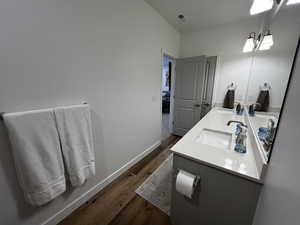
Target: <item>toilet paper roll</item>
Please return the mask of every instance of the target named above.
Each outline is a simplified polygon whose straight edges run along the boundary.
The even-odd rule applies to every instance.
[[[176,178],[176,191],[180,193],[189,198],[192,198],[193,193],[195,188],[194,185],[194,184],[196,181],[196,176],[192,174],[182,170],[179,170],[179,171]]]

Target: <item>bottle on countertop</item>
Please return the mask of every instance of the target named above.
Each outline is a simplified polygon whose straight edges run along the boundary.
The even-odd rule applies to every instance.
[[[236,112],[239,116],[241,109],[241,104],[239,102],[236,107]]]
[[[254,104],[251,104],[249,107],[249,116],[255,116],[255,108]]]
[[[239,115],[243,115],[244,109],[244,108],[239,102],[236,107],[236,114]]]
[[[240,126],[238,127],[237,128],[236,133],[238,133],[237,135],[235,148],[234,149],[235,151],[241,153],[245,153],[247,152],[246,145],[247,132],[247,128],[245,127]]]

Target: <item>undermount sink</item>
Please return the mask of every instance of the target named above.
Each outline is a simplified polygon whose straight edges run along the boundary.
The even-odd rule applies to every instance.
[[[232,141],[232,135],[231,133],[214,130],[208,129],[204,128],[197,137],[195,141],[197,143],[199,143],[212,146],[218,148],[228,150],[230,149]]]

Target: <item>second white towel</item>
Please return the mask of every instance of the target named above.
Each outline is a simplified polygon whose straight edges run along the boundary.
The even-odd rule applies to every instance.
[[[79,186],[83,184],[87,179],[95,174],[95,160],[91,120],[90,108],[87,104],[85,105],[79,105],[63,107],[58,107],[54,109],[58,131],[61,143],[62,151],[65,162],[66,169],[69,175],[72,186]]]

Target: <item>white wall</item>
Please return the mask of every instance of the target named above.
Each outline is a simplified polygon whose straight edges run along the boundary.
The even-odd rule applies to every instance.
[[[278,133],[275,141],[272,155],[266,178],[255,215],[254,225],[282,225],[299,224],[300,187],[299,173],[300,169],[299,158],[300,160],[299,141],[300,125],[299,114],[300,108],[299,104],[300,88],[300,56],[298,52],[297,65],[291,81],[290,87],[279,127]]]
[[[170,55],[178,56],[179,40],[179,33],[175,30],[144,1],[137,0],[2,0],[0,10],[0,111],[11,112],[48,107],[59,105],[78,104],[85,99],[91,106],[95,140],[97,175],[82,187],[70,191],[44,207],[33,209],[25,203],[17,182],[11,151],[3,123],[0,123],[0,223],[4,225],[30,225],[41,224],[77,199],[152,145],[159,143],[161,128],[160,102],[161,88],[161,49],[165,49]]]
[[[243,55],[237,54],[235,55],[228,54],[220,56],[217,74],[214,90],[214,103],[219,103],[217,104],[223,103],[224,97],[227,91],[227,87],[233,82],[236,86],[235,99],[236,102],[244,102],[247,89],[248,79],[249,81],[250,70],[252,62],[252,57],[249,57],[249,55]]]
[[[244,101],[251,67],[251,54],[246,54],[242,53],[242,49],[249,32],[259,30],[260,21],[256,18],[254,18],[250,21],[245,21],[214,27],[197,32],[183,33],[181,36],[181,42],[180,57],[187,57],[203,55],[212,56],[218,56],[218,61],[214,91],[213,102],[216,103],[222,103],[226,92],[226,87],[232,82],[236,83],[238,87],[236,91],[236,100],[242,102]]]

